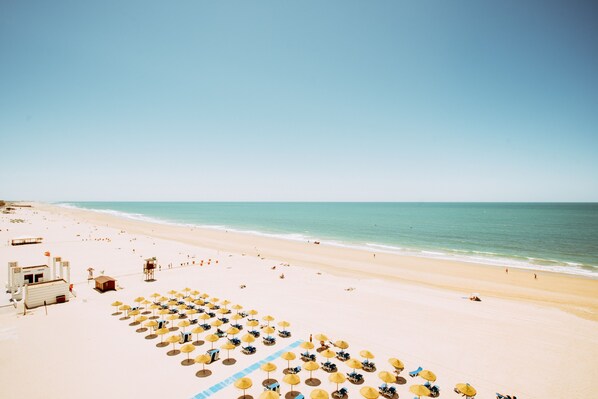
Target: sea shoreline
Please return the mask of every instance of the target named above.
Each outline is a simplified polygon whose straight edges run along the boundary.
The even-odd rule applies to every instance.
[[[323,245],[360,250],[372,253],[384,253],[423,258],[467,263],[477,265],[526,270],[534,272],[542,272],[557,273],[593,279],[598,279],[598,273],[592,270],[587,270],[586,265],[573,261],[559,260],[547,258],[538,258],[513,254],[504,254],[479,250],[473,250],[469,251],[434,247],[416,248],[378,242],[353,241],[341,238],[320,237],[316,234],[311,235],[299,232],[275,232],[261,231],[254,229],[246,229],[234,226],[201,224],[171,220],[166,218],[110,209],[87,208],[76,203],[63,201],[48,204],[71,209],[79,209],[119,217],[125,219],[182,227],[231,232],[269,238],[301,242],[312,242],[316,241]],[[590,264],[591,268],[596,267]],[[559,205],[550,203],[549,205]]]
[[[576,275],[511,268],[506,273],[505,268],[474,263],[377,252],[375,258],[372,252],[352,248],[288,240],[232,231],[167,224],[144,220],[134,220],[107,213],[84,209],[39,203],[35,203],[36,207],[54,213],[82,218],[91,223],[113,227],[158,238],[167,239],[243,255],[277,260],[325,271],[336,275],[399,281],[424,286],[454,291],[466,295],[473,292],[479,293],[482,297],[492,297],[523,301],[555,307],[591,320],[598,320],[598,280]]]

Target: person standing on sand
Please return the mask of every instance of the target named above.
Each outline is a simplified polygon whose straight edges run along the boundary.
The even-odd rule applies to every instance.
[[[312,338],[313,340],[312,334],[310,334],[309,341],[311,344],[312,342]]]

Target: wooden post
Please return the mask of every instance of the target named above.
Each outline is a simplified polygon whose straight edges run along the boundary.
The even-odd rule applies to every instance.
[[[47,305],[45,299],[44,301],[44,306],[46,315],[47,317]]]

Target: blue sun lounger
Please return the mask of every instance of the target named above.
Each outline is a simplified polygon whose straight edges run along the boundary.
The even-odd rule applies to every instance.
[[[423,369],[422,367],[417,367],[419,368],[413,371],[409,372],[409,374],[411,377],[415,377],[415,376],[419,375],[420,372],[424,370]]]

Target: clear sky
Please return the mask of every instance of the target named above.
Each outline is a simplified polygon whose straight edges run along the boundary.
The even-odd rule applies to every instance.
[[[594,1],[423,1],[42,1],[3,0],[0,7],[0,198],[39,200],[191,200],[492,201],[598,201],[598,3]]]

